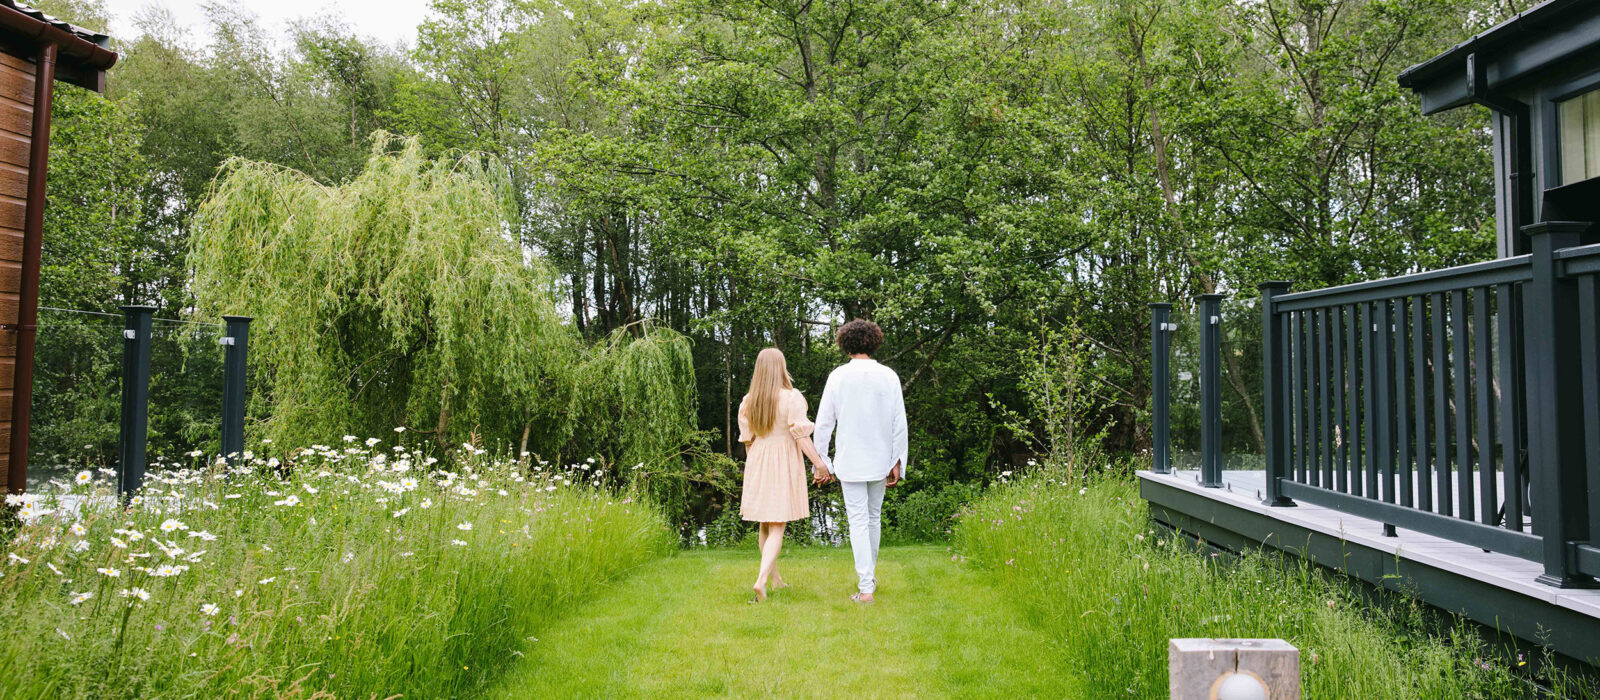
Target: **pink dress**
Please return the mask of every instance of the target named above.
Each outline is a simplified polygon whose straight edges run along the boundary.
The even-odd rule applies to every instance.
[[[807,402],[798,390],[788,389],[780,397],[773,425],[766,435],[755,436],[751,429],[748,413],[749,395],[742,401],[739,413],[740,441],[747,446],[747,459],[744,472],[740,514],[743,520],[759,522],[787,522],[809,517],[809,508],[804,457],[796,441],[812,434],[815,425],[807,418]]]

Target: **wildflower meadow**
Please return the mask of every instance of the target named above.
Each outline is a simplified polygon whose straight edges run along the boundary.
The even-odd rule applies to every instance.
[[[41,493],[7,497],[20,516],[18,528],[5,536],[0,573],[0,614],[10,621],[0,641],[0,697],[387,697],[444,697],[471,694],[520,657],[537,627],[597,585],[675,548],[675,539],[655,507],[605,487],[593,462],[556,466],[530,459],[497,458],[466,444],[443,463],[403,444],[346,436],[342,445],[285,450],[278,457],[248,452],[231,462],[191,454],[191,464],[157,463],[141,490],[124,504],[115,493],[115,471],[87,469]]]
[[[960,516],[952,542],[956,560],[983,571],[1064,649],[1063,672],[1085,679],[1084,697],[1166,697],[1168,640],[1178,637],[1282,638],[1300,648],[1305,697],[1440,698],[1511,698],[1536,693],[1534,680],[1560,697],[1593,697],[1583,679],[1550,669],[1534,679],[1526,657],[1505,658],[1461,619],[1430,612],[1417,598],[1374,591],[1304,561],[1255,552],[1233,557],[1183,535],[1154,525],[1131,477],[1112,473],[1092,478],[1062,477],[1045,468],[991,488]]]

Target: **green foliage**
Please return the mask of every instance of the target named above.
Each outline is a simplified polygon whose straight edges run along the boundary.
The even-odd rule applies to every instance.
[[[1042,328],[1033,347],[1018,354],[1019,383],[1030,410],[1027,416],[1000,406],[995,407],[1009,416],[1007,427],[1021,439],[1034,445],[1055,466],[1070,474],[1077,468],[1101,463],[1100,447],[1105,435],[1105,427],[1096,425],[1095,411],[1103,405],[1100,386],[1095,382],[1094,356],[1088,343],[1072,324],[1068,323],[1058,329],[1047,326]]]
[[[1082,343],[1084,434],[1103,434],[1103,449],[1124,454],[1148,448],[1147,302],[1235,289],[1225,316],[1248,318],[1243,300],[1261,279],[1289,279],[1303,289],[1482,259],[1493,255],[1487,112],[1472,107],[1425,119],[1394,79],[1399,70],[1458,42],[1528,3],[1481,0],[1166,0],[834,2],[440,0],[406,52],[361,39],[351,27],[323,19],[296,23],[286,43],[239,8],[211,6],[205,42],[158,11],[140,15],[138,35],[119,37],[123,58],[110,75],[110,103],[93,97],[57,128],[107,137],[79,141],[78,168],[63,185],[91,195],[51,209],[50,263],[64,265],[51,305],[106,310],[125,302],[154,302],[168,318],[196,308],[186,263],[195,216],[225,161],[236,156],[305,173],[300,189],[347,187],[364,176],[374,130],[414,135],[427,156],[454,163],[462,149],[494,154],[505,167],[493,176],[506,246],[538,260],[539,303],[570,324],[561,363],[497,366],[480,392],[468,375],[520,350],[456,355],[430,378],[400,366],[397,385],[457,379],[444,396],[409,396],[348,359],[376,355],[385,338],[344,358],[306,359],[355,372],[301,394],[361,396],[361,405],[294,406],[301,414],[351,412],[362,426],[403,420],[428,431],[450,410],[442,441],[472,436],[550,456],[597,453],[626,469],[672,428],[652,427],[627,446],[575,449],[593,427],[575,430],[555,406],[576,405],[589,356],[577,338],[606,345],[620,327],[639,340],[641,320],[683,334],[695,376],[690,425],[710,430],[692,441],[672,499],[702,522],[723,504],[735,448],[729,425],[756,351],[771,344],[786,350],[797,384],[814,397],[838,355],[828,347],[829,331],[848,316],[874,317],[889,334],[880,357],[904,378],[917,471],[928,483],[983,482],[1038,457],[1046,428],[1018,361],[1045,333],[1071,331]],[[1260,449],[1257,333],[1246,323],[1224,336],[1225,438],[1232,452]],[[106,364],[63,342],[53,423],[103,415],[106,401],[70,387],[96,384]],[[166,436],[203,432],[206,417],[186,410],[156,422]],[[99,4],[59,1],[51,11],[94,27],[104,23]],[[98,444],[85,419],[53,443]],[[537,376],[531,404],[526,383],[499,382],[508,375]],[[346,337],[381,320],[347,318]]]
[[[1086,679],[1082,697],[1168,697],[1166,651],[1171,637],[1282,638],[1301,649],[1302,683],[1306,697],[1494,698],[1523,696],[1528,690],[1514,663],[1498,658],[1462,620],[1435,630],[1419,601],[1379,592],[1377,604],[1357,587],[1300,559],[1282,560],[1255,553],[1230,561],[1152,524],[1130,476],[1067,480],[1057,472],[1044,471],[991,490],[962,517],[954,537],[957,551],[1025,605],[1029,615],[1068,651],[1059,671]],[[1554,683],[1558,696],[1581,695],[1584,689],[1560,674],[1540,680]]]
[[[741,519],[737,507],[729,507],[721,511],[715,518],[704,526],[705,547],[722,548],[742,545],[755,534],[755,523],[747,522]]]
[[[980,496],[983,488],[978,484],[956,482],[930,486],[901,497],[899,490],[891,491],[891,495],[885,499],[883,517],[885,525],[884,538],[893,542],[908,542],[927,543],[948,541],[959,513]]]
[[[577,472],[527,473],[521,463],[464,454],[454,471],[421,472],[429,461],[416,446],[396,451],[375,441],[266,460],[258,457],[236,469],[159,465],[133,508],[117,508],[112,481],[86,473],[92,483],[56,490],[22,507],[24,525],[2,547],[9,557],[0,604],[9,631],[0,642],[0,658],[11,671],[0,677],[0,694],[9,697],[387,697],[399,692],[429,697],[464,697],[478,692],[515,661],[528,638],[606,581],[672,550],[673,538],[656,509],[589,486]],[[69,511],[54,500],[64,490],[90,498]]]
[[[287,168],[235,159],[229,162],[197,216],[191,251],[196,299],[202,315],[238,314],[256,317],[257,339],[252,357],[270,378],[268,434],[281,442],[322,442],[343,433],[376,434],[398,425],[429,431],[440,445],[459,443],[478,433],[508,441],[527,425],[554,425],[557,437],[571,430],[567,416],[578,349],[550,297],[547,271],[506,239],[507,195],[503,170],[476,154],[440,160],[427,159],[415,139],[397,140],[379,133],[365,170],[347,184],[329,187]]]

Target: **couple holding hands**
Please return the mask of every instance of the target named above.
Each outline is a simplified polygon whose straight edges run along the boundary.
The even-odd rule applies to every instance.
[[[793,387],[782,351],[772,347],[761,351],[757,357],[750,388],[739,409],[740,442],[747,448],[740,512],[742,519],[759,523],[760,570],[753,588],[756,602],[766,601],[768,587],[781,588],[786,586],[775,568],[787,522],[810,517],[803,456],[814,466],[814,482],[820,486],[837,480],[842,488],[858,584],[852,602],[873,603],[876,585],[875,572],[881,529],[881,512],[885,489],[904,479],[908,453],[908,432],[900,381],[894,371],[871,358],[883,341],[882,331],[874,322],[857,319],[838,329],[836,341],[850,361],[833,370],[824,387],[815,422],[808,419],[806,399]]]

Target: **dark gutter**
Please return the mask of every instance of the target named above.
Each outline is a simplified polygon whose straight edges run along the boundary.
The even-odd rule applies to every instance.
[[[55,69],[59,48],[58,43],[46,42],[39,47],[35,77],[34,105],[30,139],[28,187],[26,196],[21,287],[17,322],[11,435],[7,473],[7,491],[21,494],[26,488],[32,390],[42,254],[42,227],[46,197],[49,139],[53,111],[52,106]],[[0,12],[0,17],[10,16]]]
[[[1411,88],[1435,79],[1444,74],[1454,73],[1469,54],[1485,55],[1487,51],[1528,36],[1546,33],[1546,28],[1569,10],[1593,5],[1593,0],[1549,0],[1518,14],[1428,60],[1402,71],[1398,79],[1401,86]]]
[[[64,22],[58,24],[33,16],[9,3],[0,3],[0,27],[37,42],[59,45],[58,54],[86,68],[103,71],[114,65],[118,58],[117,54],[109,49],[94,42]]]

